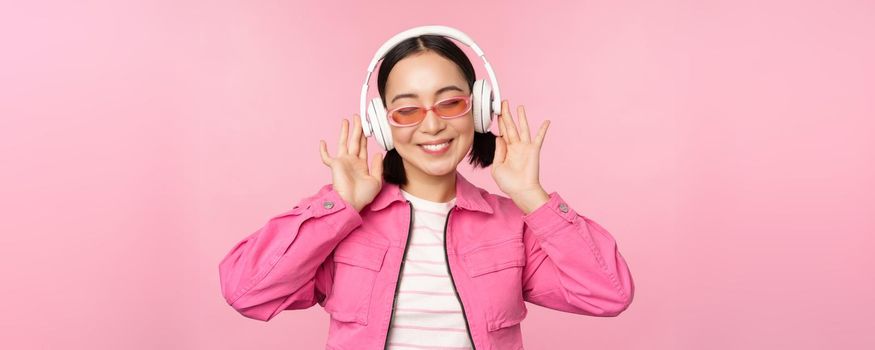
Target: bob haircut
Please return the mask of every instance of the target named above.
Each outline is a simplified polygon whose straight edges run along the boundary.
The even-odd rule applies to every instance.
[[[468,83],[469,91],[473,90],[473,85],[476,80],[475,71],[466,54],[452,41],[442,36],[436,35],[423,35],[407,39],[394,46],[384,57],[380,65],[378,73],[378,90],[384,106],[386,106],[385,89],[389,74],[394,66],[401,60],[411,55],[423,52],[432,51],[453,62],[460,68]],[[471,150],[468,154],[470,164],[480,168],[485,168],[492,164],[495,152],[496,136],[492,132],[480,133],[475,131],[473,143]],[[407,185],[407,179],[400,154],[394,148],[386,153],[383,160],[383,177],[385,181],[400,185]]]

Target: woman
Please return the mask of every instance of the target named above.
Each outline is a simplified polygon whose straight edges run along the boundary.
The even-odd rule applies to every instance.
[[[630,305],[634,292],[633,280],[612,236],[596,222],[576,213],[556,192],[546,193],[539,181],[539,155],[550,121],[544,122],[533,139],[523,107],[517,109],[519,124],[512,119],[506,99],[498,119],[500,136],[475,131],[471,108],[471,91],[476,75],[469,59],[452,41],[440,36],[424,35],[399,42],[383,59],[378,76],[378,88],[389,117],[394,148],[368,165],[367,141],[356,114],[350,141],[348,120],[342,120],[337,153],[330,157],[325,142],[320,140],[321,161],[331,169],[332,181],[285,213],[273,217],[263,227],[237,244],[220,263],[222,292],[229,304],[246,317],[268,321],[283,310],[304,309],[319,303],[331,316],[327,349],[465,349],[522,349],[520,322],[527,316],[525,301],[556,310],[594,316],[616,316]],[[507,196],[494,195],[470,183],[456,169],[466,154],[476,167],[490,166],[495,183]]]

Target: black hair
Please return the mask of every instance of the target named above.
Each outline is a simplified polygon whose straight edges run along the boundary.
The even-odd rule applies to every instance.
[[[384,57],[379,68],[377,81],[379,93],[384,106],[386,106],[385,88],[389,74],[394,66],[402,59],[414,54],[432,51],[448,59],[457,65],[467,80],[469,91],[473,90],[473,85],[476,80],[475,71],[472,64],[465,53],[451,40],[439,35],[422,35],[417,37],[409,38],[395,45]],[[470,164],[482,168],[490,166],[494,159],[496,136],[490,132],[482,133],[475,131],[472,148],[468,155]],[[400,185],[406,185],[407,179],[400,154],[394,148],[386,153],[383,160],[383,177],[385,181]]]

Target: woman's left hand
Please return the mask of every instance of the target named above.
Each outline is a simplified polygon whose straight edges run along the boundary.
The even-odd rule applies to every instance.
[[[510,114],[508,100],[503,100],[501,107],[501,114],[498,119],[501,136],[496,138],[496,149],[491,173],[500,190],[507,194],[526,215],[541,206],[549,200],[549,195],[542,187],[539,180],[539,155],[550,121],[546,120],[539,129],[535,140],[531,140],[529,127],[523,106],[518,106],[517,111],[520,122],[519,129]]]

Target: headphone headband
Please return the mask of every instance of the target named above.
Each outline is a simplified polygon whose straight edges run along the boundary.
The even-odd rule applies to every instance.
[[[379,48],[369,64],[367,74],[362,87],[360,98],[360,117],[365,119],[366,113],[366,103],[369,79],[378,61],[382,59],[389,50],[402,41],[413,37],[417,37],[421,35],[438,35],[451,38],[461,42],[470,47],[483,61],[486,69],[491,81],[491,86],[493,95],[492,110],[495,113],[500,113],[501,107],[501,101],[498,83],[492,68],[485,56],[483,52],[469,36],[457,29],[451,27],[439,25],[429,25],[411,28],[403,31],[395,35],[388,40]],[[366,135],[370,135],[372,131],[370,127],[367,123],[361,123]]]

